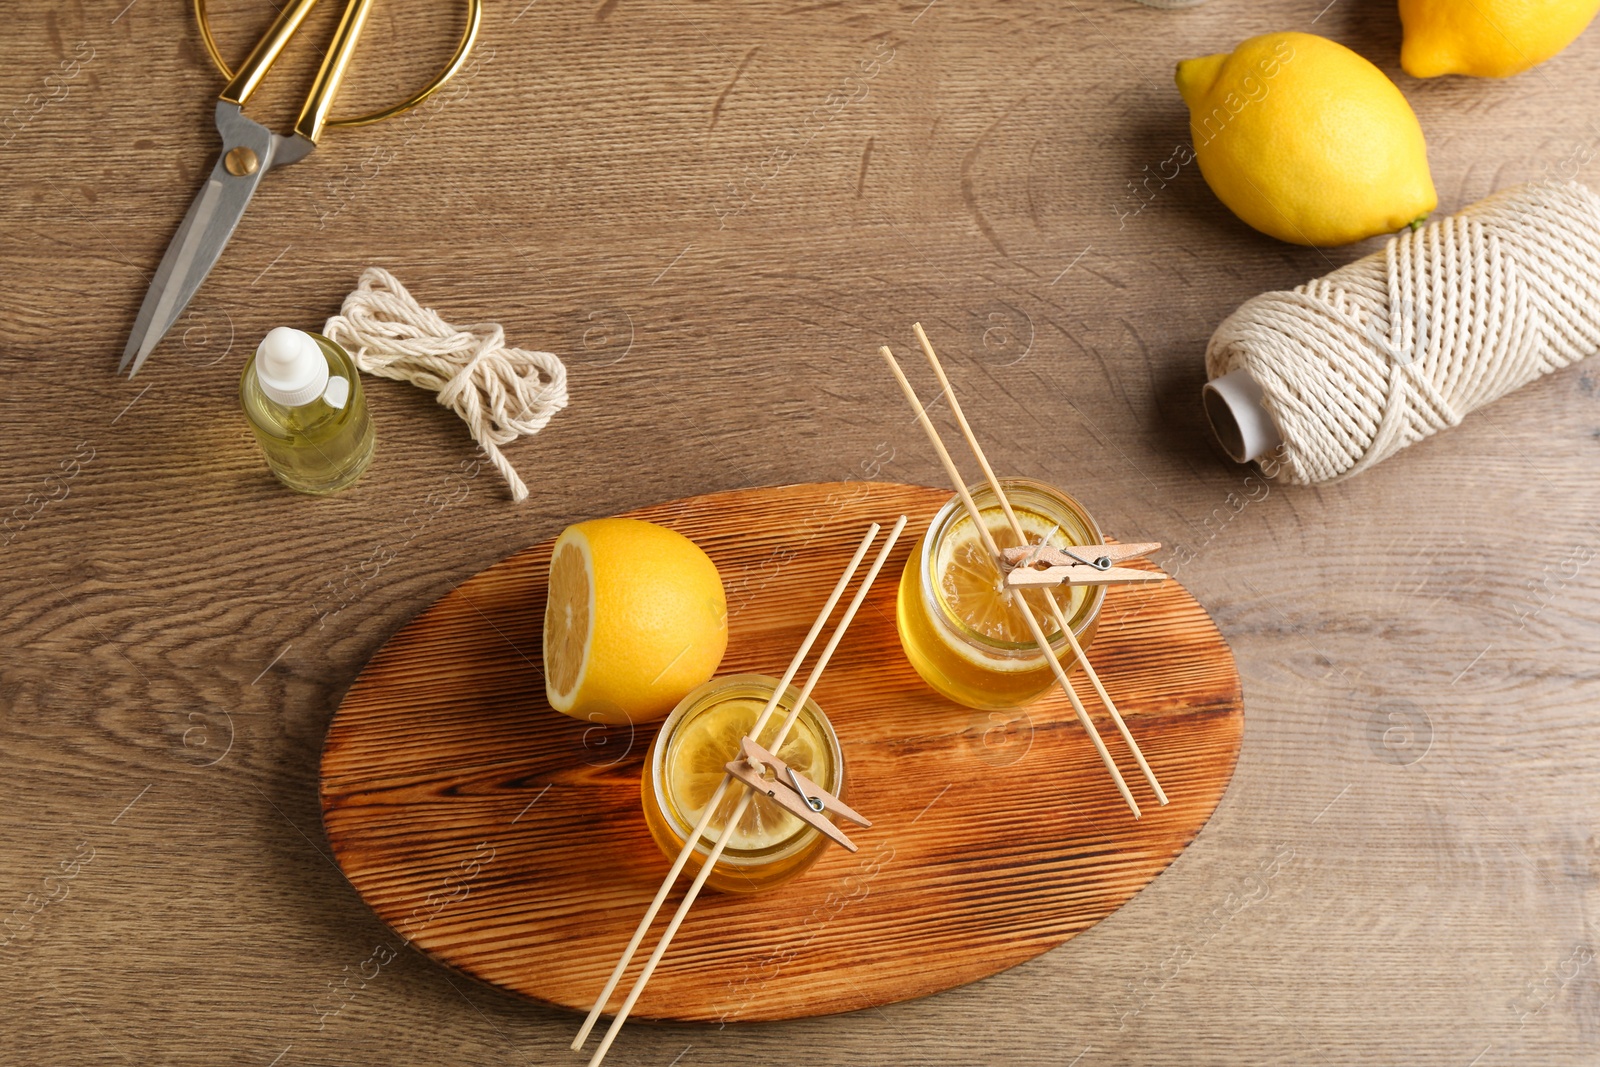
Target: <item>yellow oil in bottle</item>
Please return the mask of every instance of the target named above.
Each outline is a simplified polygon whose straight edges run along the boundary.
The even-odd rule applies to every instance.
[[[245,415],[273,473],[289,488],[312,494],[332,493],[355,482],[369,465],[375,448],[375,437],[355,363],[342,347],[317,334],[282,328],[271,331],[247,364],[240,380],[240,401]]]

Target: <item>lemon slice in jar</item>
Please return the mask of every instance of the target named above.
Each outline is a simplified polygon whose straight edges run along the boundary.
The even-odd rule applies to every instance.
[[[987,551],[969,517],[964,513],[956,516],[948,533],[941,539],[938,557],[933,561],[940,598],[954,617],[970,630],[993,641],[1032,645],[1032,633],[1006,590]],[[1044,542],[1057,547],[1072,547],[1072,541],[1054,522],[1025,510],[1015,511],[1026,541],[1018,541],[999,507],[982,510],[981,514],[992,538],[1001,550],[1023,543],[1034,545]],[[1031,588],[1021,594],[1047,637],[1054,637],[1058,632],[1043,589]],[[1057,602],[1069,621],[1089,594],[1087,586],[1055,590]]]
[[[747,698],[731,698],[703,711],[676,731],[667,760],[667,776],[674,804],[685,821],[696,825],[726,771],[726,764],[738,756],[742,739],[748,735],[765,702]],[[779,844],[806,826],[803,822],[765,796],[757,795],[741,816],[727,846],[731,849],[758,850]],[[830,776],[823,742],[804,717],[797,719],[776,755],[795,771],[815,781],[826,782]],[[706,831],[713,837],[719,835],[747,788],[735,782],[726,793]],[[769,718],[758,741],[768,748],[787,712],[781,704]]]

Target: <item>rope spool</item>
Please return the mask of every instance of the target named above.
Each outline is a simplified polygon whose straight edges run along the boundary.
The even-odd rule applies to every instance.
[[[1265,293],[1244,303],[1217,328],[1207,348],[1206,408],[1225,448],[1239,461],[1255,459],[1291,484],[1322,483],[1357,474],[1506,393],[1600,350],[1600,197],[1578,182],[1537,182],[1504,190],[1458,213],[1390,239],[1384,249],[1292,290]]]

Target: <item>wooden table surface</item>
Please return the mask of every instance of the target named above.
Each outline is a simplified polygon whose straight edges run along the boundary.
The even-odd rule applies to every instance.
[[[411,952],[365,907],[329,860],[314,791],[319,747],[333,708],[368,656],[406,620],[466,576],[576,520],[720,488],[853,477],[939,484],[937,465],[873,354],[884,341],[912,355],[911,321],[926,323],[999,467],[1069,487],[1116,537],[1165,541],[1161,559],[1208,607],[1233,645],[1244,677],[1248,725],[1238,773],[1215,818],[1174,866],[1118,913],[1063,948],[969,988],[854,1015],[754,1027],[632,1026],[609,1060],[621,1064],[1592,1064],[1600,1041],[1600,741],[1590,720],[1600,688],[1596,372],[1583,365],[1540,382],[1353,481],[1315,490],[1270,486],[1214,451],[1197,405],[1205,339],[1232,307],[1261,290],[1291,286],[1378,246],[1310,251],[1259,237],[1220,208],[1192,164],[1169,177],[1188,130],[1172,63],[1273,29],[1324,32],[1396,75],[1426,128],[1442,210],[1549,173],[1595,179],[1600,30],[1539,70],[1503,83],[1401,76],[1394,4],[1351,0],[1220,0],[1178,13],[1123,2],[510,0],[489,5],[477,57],[432,109],[370,129],[330,131],[310,159],[268,177],[231,245],[184,318],[132,383],[112,373],[151,273],[216,151],[211,97],[220,87],[182,0],[76,0],[9,7],[0,57],[0,383],[3,405],[0,727],[1,1061],[22,1064],[564,1064],[575,1018],[479,986]],[[416,388],[369,380],[380,452],[360,485],[328,501],[292,496],[270,480],[233,399],[245,354],[272,325],[320,326],[369,264],[387,267],[452,322],[502,321],[514,344],[557,351],[571,369],[571,407],[509,453],[534,494],[515,507],[456,419]],[[379,3],[352,75],[349,104],[383,103],[443,59],[462,19],[453,0]],[[214,0],[221,47],[239,57],[271,14],[259,0]],[[253,113],[284,122],[308,73],[304,46]]]

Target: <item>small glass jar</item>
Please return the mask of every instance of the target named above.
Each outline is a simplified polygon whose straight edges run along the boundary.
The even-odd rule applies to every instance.
[[[641,779],[642,808],[652,837],[668,859],[675,859],[704,812],[704,804],[721,780],[727,763],[738,757],[739,746],[777,685],[778,680],[753,673],[715,678],[688,694],[664,721],[651,746]],[[770,889],[798,876],[818,858],[829,841],[823,834],[764,796],[755,795],[706,883],[709,887],[729,893],[750,893]],[[841,800],[845,767],[836,734],[821,708],[808,698],[783,745],[774,753]],[[732,783],[690,860],[689,871],[697,871],[713,848],[727,817],[749,789],[737,781]],[[774,735],[800,694],[790,686],[756,740],[771,751]]]
[[[1010,641],[987,635],[962,619],[953,609],[940,572],[947,545],[972,537],[971,522],[958,495],[939,511],[903,571],[897,597],[897,628],[906,656],[921,677],[936,691],[967,708],[1005,711],[1037,700],[1055,684],[1054,674],[1034,640]],[[1102,543],[1103,537],[1093,518],[1073,497],[1049,485],[1029,479],[1014,478],[1001,480],[1008,500],[1024,526],[1059,547]],[[1054,587],[1054,594],[1083,650],[1087,651],[1097,629],[1105,592],[1104,586]],[[1001,548],[1016,543],[991,488],[982,482],[968,489]],[[1077,661],[1038,592],[1030,591],[1027,599],[1039,602],[1035,615],[1065,669],[1070,670]]]

